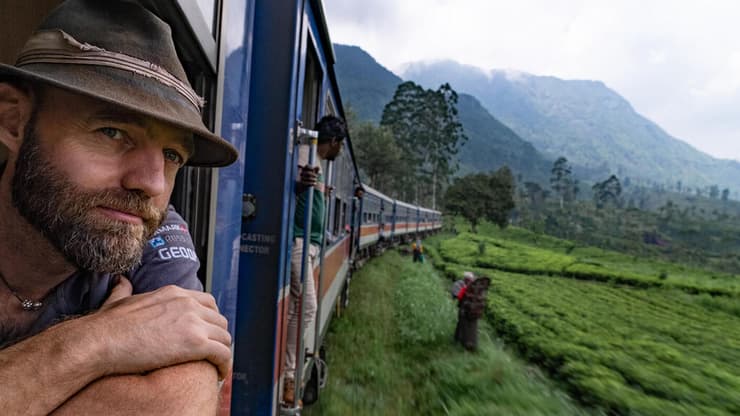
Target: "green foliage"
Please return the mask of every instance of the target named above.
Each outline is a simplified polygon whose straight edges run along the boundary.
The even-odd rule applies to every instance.
[[[510,212],[515,206],[513,197],[514,189],[514,180],[509,168],[505,166],[492,174],[477,173],[457,178],[447,190],[444,201],[446,209],[451,215],[460,215],[470,222],[474,232],[478,223],[485,218],[503,228],[508,225]]]
[[[384,108],[381,125],[387,127],[392,132],[401,151],[406,168],[411,170],[411,174],[406,175],[403,187],[407,195],[415,195],[420,189],[425,190],[430,184],[431,188],[420,196],[436,195],[441,187],[458,168],[456,156],[460,147],[467,140],[457,114],[457,94],[446,82],[436,90],[426,90],[412,82],[405,82],[399,85],[392,99]]]
[[[394,179],[405,174],[401,161],[400,150],[392,134],[387,128],[379,127],[367,122],[350,124],[351,133],[356,159],[361,170],[365,173],[370,185],[378,189],[389,190],[396,188]]]
[[[656,213],[633,208],[621,208],[610,206],[605,209],[599,209],[594,204],[583,201],[574,201],[568,210],[560,210],[555,201],[545,201],[535,208],[527,201],[528,210],[519,209],[515,224],[533,230],[576,241],[580,244],[600,247],[643,257],[650,257],[664,261],[679,262],[736,274],[740,273],[740,216],[740,203],[733,201],[724,202],[705,198],[692,202],[686,199],[694,197],[669,194],[680,199],[666,199],[667,195],[656,194],[647,199],[632,193],[636,200],[635,205],[645,205]],[[719,211],[720,215],[710,214],[714,210]]]
[[[317,403],[304,409],[302,414],[327,416],[404,415],[454,415],[579,416],[599,413],[585,411],[574,404],[564,393],[553,386],[537,369],[525,365],[488,336],[490,329],[484,319],[480,321],[479,350],[474,354],[451,342],[456,317],[452,301],[447,294],[447,285],[428,264],[416,264],[394,252],[389,252],[371,261],[353,276],[352,301],[345,314],[333,320],[326,341],[330,371],[327,388],[323,390]],[[401,326],[413,324],[412,319],[436,333],[446,331],[445,336],[433,341],[426,339],[423,345],[398,342],[397,337]],[[443,315],[438,313],[433,320],[416,313],[413,319],[403,318],[397,308],[408,305],[412,299],[416,301],[426,301],[448,312]],[[407,285],[411,280],[425,286],[436,286],[433,302],[423,298],[424,294],[414,290],[399,297],[400,287]],[[429,239],[426,245],[430,253],[437,242]]]
[[[489,221],[503,228],[507,226],[509,222],[509,217],[511,212],[515,207],[514,197],[515,187],[514,179],[511,171],[507,166],[503,166],[491,175],[490,181],[493,195],[493,197],[490,201],[490,206],[485,218]]]
[[[553,164],[551,171],[550,183],[552,190],[559,196],[561,210],[563,207],[563,202],[568,201],[573,199],[575,195],[575,181],[572,175],[572,169],[566,157],[560,156]]]
[[[394,317],[397,323],[399,332],[398,341],[403,344],[421,346],[447,339],[454,330],[452,323],[456,315],[455,307],[449,300],[445,292],[441,291],[438,279],[434,278],[429,266],[423,267],[404,268],[404,274],[396,286],[394,297],[395,310]]]
[[[620,197],[622,192],[622,188],[619,180],[615,175],[611,175],[609,178],[602,182],[598,182],[592,186],[594,202],[597,208],[602,208],[608,205],[619,207],[621,206],[621,201]]]
[[[537,234],[513,226],[503,230],[484,224],[480,228],[483,235],[464,234],[431,243],[439,248],[437,253],[448,270],[475,267],[477,272],[492,276],[489,321],[498,333],[516,346],[527,359],[542,366],[565,383],[583,402],[606,408],[610,413],[624,415],[735,415],[740,409],[740,331],[740,288],[735,277],[691,268],[678,264],[662,263],[589,247],[579,247],[571,242]],[[484,255],[477,254],[476,245],[484,241],[488,247]],[[709,296],[721,292],[725,296]]]
[[[489,201],[494,197],[490,184],[489,176],[487,174],[479,173],[465,176],[460,178],[456,178],[446,192],[444,200],[445,210],[451,214],[456,215],[460,215],[470,222],[474,230],[477,225],[484,217],[489,209]]]
[[[732,346],[740,342],[740,334],[732,329],[740,325],[740,319],[687,302],[667,291],[617,288],[602,284],[581,282],[559,278],[541,278],[534,276],[498,274],[492,288],[497,295],[491,299],[491,321],[503,336],[518,344],[527,357],[545,366],[565,380],[589,402],[601,404],[621,414],[684,415],[703,414],[732,415],[740,408],[740,369],[734,360],[740,357],[740,351]]]
[[[678,289],[691,293],[706,293],[715,295],[740,296],[740,281],[733,275],[696,269],[674,264],[635,258],[619,253],[591,247],[577,247],[571,242],[533,233],[516,227],[510,227],[506,230],[495,230],[491,227],[481,226],[481,235],[464,233],[440,243],[440,257],[445,262],[475,267],[486,268],[533,275],[539,274],[564,276],[578,279],[606,282],[643,288],[658,287]],[[484,241],[487,249],[483,255],[479,254],[478,245]]]

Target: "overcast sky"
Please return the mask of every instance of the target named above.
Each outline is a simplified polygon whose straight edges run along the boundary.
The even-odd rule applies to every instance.
[[[740,0],[442,0],[323,0],[333,42],[360,46],[387,68],[398,73],[405,63],[424,60],[449,59],[487,69],[515,69],[538,75],[550,75],[565,79],[599,80],[625,97],[638,112],[657,123],[670,134],[713,156],[740,160]]]

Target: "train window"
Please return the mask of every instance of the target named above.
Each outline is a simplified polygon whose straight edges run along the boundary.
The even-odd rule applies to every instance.
[[[310,42],[307,48],[305,68],[303,97],[302,106],[302,115],[301,119],[304,125],[309,128],[313,128],[318,120],[319,101],[323,75],[317,55]]]
[[[325,101],[325,106],[324,110],[326,115],[336,115],[337,113],[330,93],[328,91],[327,94]]]
[[[194,55],[201,59],[209,66],[211,71],[215,72],[217,67],[217,33],[219,32],[218,17],[222,0],[136,0],[163,19],[171,26],[181,60],[189,60],[193,57],[187,55]],[[209,97],[205,97],[207,101]]]
[[[342,208],[342,202],[339,198],[335,198],[334,213],[334,219],[332,231],[333,235],[338,235],[341,230],[341,224],[343,215]]]
[[[197,5],[201,13],[210,32],[213,33],[214,27],[214,22],[216,14],[215,12],[216,0],[197,0]]]
[[[350,217],[349,219],[350,212],[349,214],[348,206],[347,202],[343,202],[342,205],[342,209],[343,213],[342,218],[343,218],[342,231],[345,232],[347,231],[344,226],[349,224],[351,221]]]

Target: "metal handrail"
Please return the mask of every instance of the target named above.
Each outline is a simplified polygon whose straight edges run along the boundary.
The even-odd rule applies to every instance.
[[[314,186],[306,189],[306,203],[304,213],[304,218],[303,231],[304,229],[301,263],[300,281],[302,288],[300,299],[300,312],[297,324],[296,337],[296,353],[294,382],[295,384],[293,409],[299,409],[298,403],[303,391],[302,381],[303,371],[303,363],[305,359],[304,344],[303,338],[304,334],[303,318],[305,313],[305,299],[307,288],[307,278],[313,278],[312,271],[307,270],[308,257],[310,250],[310,239],[312,215]],[[308,166],[313,167],[317,158],[318,132],[298,127],[299,138],[310,138]],[[307,276],[309,272],[311,275]]]
[[[320,327],[322,306],[320,300],[320,294],[322,293],[324,272],[324,260],[327,246],[326,229],[331,211],[332,210],[326,208],[324,218],[324,233],[320,250],[319,261],[319,282],[316,288],[317,304],[314,338],[314,347],[313,351],[316,355],[319,349],[320,333]],[[333,161],[327,161],[327,171],[325,185],[325,190],[327,185],[332,182],[333,170]],[[325,191],[325,199],[327,194]]]

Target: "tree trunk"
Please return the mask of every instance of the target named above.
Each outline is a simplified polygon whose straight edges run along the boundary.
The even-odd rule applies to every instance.
[[[436,210],[436,170],[433,174],[433,180],[432,199],[432,209]]]

